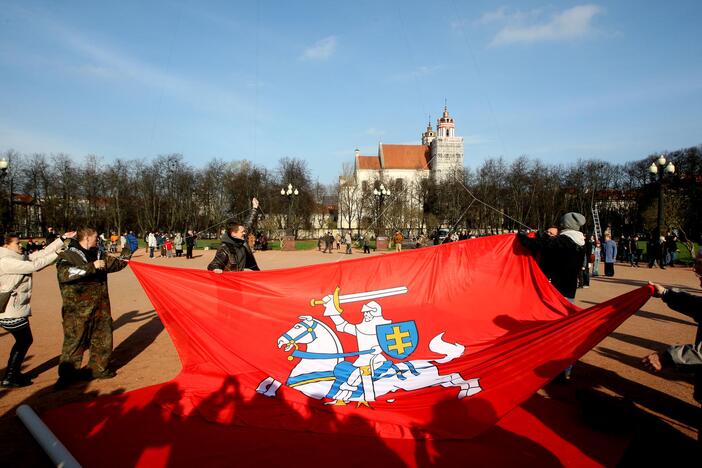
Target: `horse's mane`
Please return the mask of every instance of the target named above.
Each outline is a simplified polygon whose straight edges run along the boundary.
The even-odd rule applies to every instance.
[[[312,321],[316,322],[320,326],[321,326],[326,330],[328,331],[331,337],[332,337],[339,353],[343,352],[343,348],[338,337],[334,331],[327,325],[323,322],[313,317],[312,316]]]

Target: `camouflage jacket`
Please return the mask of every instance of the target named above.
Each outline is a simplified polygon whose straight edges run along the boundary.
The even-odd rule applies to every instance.
[[[86,295],[93,296],[100,296],[107,293],[107,274],[119,271],[128,265],[124,257],[104,256],[105,268],[97,270],[94,265],[98,255],[98,249],[83,249],[77,241],[73,240],[67,249],[60,253],[57,265],[57,273],[59,285],[65,306],[67,298],[74,298],[82,300],[89,299]]]

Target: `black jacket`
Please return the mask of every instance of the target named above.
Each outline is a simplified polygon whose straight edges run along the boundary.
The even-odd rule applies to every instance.
[[[549,236],[546,232],[538,231],[535,238],[529,238],[525,233],[519,233],[518,237],[521,243],[537,257],[540,268],[556,289],[564,296],[568,298],[574,298],[576,292],[578,275],[581,270],[586,259],[584,246],[579,246],[567,235]]]
[[[218,248],[214,258],[207,268],[209,270],[220,269],[224,271],[241,271],[247,268],[256,271],[260,270],[252,253],[245,239],[232,238],[227,231],[221,237],[222,243]],[[257,218],[257,210],[253,209],[246,224],[246,233],[252,232],[254,226]]]
[[[186,246],[190,247],[194,247],[197,239],[197,236],[194,232],[192,235],[188,236],[185,237],[185,240]]]
[[[257,271],[260,270],[257,264],[253,254],[249,249],[245,240],[231,237],[227,232],[221,236],[222,243],[219,247],[214,258],[207,268],[209,270],[220,269],[224,271],[241,271],[246,268]]]

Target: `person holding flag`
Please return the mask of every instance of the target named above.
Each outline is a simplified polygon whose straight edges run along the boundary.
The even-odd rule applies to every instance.
[[[57,275],[63,303],[62,308],[64,339],[58,369],[59,377],[55,388],[63,388],[80,379],[109,379],[117,374],[108,367],[112,351],[112,321],[107,279],[107,275],[124,269],[128,264],[127,258],[108,255],[102,257],[98,247],[98,235],[94,228],[85,227],[77,231],[76,239],[72,239],[67,249],[59,254],[57,265]],[[85,350],[91,351],[88,364],[83,372],[80,368]]]
[[[258,216],[259,201],[254,197],[252,200],[252,209],[248,219],[245,225],[236,222],[228,224],[226,229],[221,238],[222,242],[217,251],[214,258],[208,266],[207,269],[216,273],[221,273],[225,271],[241,271],[247,268],[258,272],[259,268],[253,254],[248,245],[247,240],[247,232],[253,232]]]
[[[654,296],[662,299],[664,303],[674,310],[693,318],[698,324],[694,343],[679,345],[672,345],[664,350],[652,353],[643,358],[642,362],[648,369],[658,372],[667,367],[673,367],[694,372],[694,387],[693,398],[702,405],[702,297],[685,292],[675,288],[666,288],[659,284],[649,283],[655,288]],[[693,269],[702,288],[702,251],[699,251],[696,257]],[[698,418],[697,428],[698,432],[698,442],[702,443],[702,418]]]

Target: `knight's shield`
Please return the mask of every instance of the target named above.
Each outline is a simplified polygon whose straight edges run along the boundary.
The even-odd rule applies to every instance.
[[[418,331],[414,321],[406,321],[380,325],[375,326],[379,343],[383,351],[393,358],[398,359],[405,359],[417,348],[418,342]]]

